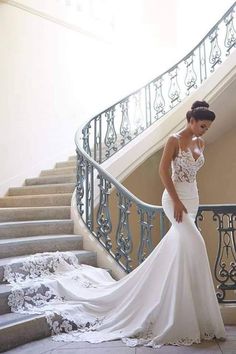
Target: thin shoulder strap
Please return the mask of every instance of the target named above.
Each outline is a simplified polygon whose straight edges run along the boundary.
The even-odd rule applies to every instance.
[[[197,139],[197,143],[200,151],[202,152],[202,148],[199,143],[199,139],[200,140],[198,136]]]
[[[181,151],[180,140],[180,136],[176,133],[174,133],[174,134],[178,141],[179,153]]]

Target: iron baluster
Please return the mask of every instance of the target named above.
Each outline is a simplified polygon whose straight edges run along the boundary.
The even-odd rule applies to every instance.
[[[129,117],[128,106],[129,101],[128,99],[126,100],[121,102],[120,104],[122,115],[122,121],[120,127],[120,133],[122,137],[120,144],[122,145],[126,144],[126,142],[131,140],[132,139],[131,134],[131,125]]]
[[[117,150],[116,141],[117,143],[117,135],[115,130],[114,121],[114,117],[115,107],[112,107],[105,112],[105,116],[107,117],[107,129],[105,137],[105,144],[108,148],[108,150],[106,150],[106,157],[110,157],[111,155],[111,151],[116,152]]]
[[[165,112],[164,108],[165,106],[165,101],[163,96],[162,87],[163,80],[162,78],[155,81],[153,82],[155,89],[155,95],[153,107],[156,112],[154,119],[156,119],[160,118],[159,114],[163,115]]]
[[[133,269],[131,265],[130,264],[132,260],[130,256],[130,254],[133,248],[133,243],[129,225],[129,215],[130,213],[129,208],[131,207],[132,203],[131,201],[119,192],[116,193],[119,198],[118,206],[119,210],[119,216],[118,225],[116,233],[116,239],[117,249],[115,255],[117,261],[121,261],[121,258],[124,259],[124,265],[125,269],[128,273],[132,271]]]

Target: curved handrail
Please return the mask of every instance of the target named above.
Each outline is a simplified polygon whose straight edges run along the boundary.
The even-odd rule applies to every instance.
[[[214,29],[218,27],[218,26],[224,19],[226,17],[233,12],[235,5],[236,7],[236,2],[233,3],[233,4],[217,22],[208,32],[198,44],[181,59],[169,69],[168,69],[158,76],[139,88],[123,98],[121,99],[123,100],[118,101],[100,113],[98,114],[100,115],[106,112],[108,109],[113,107],[117,105],[121,102],[124,101],[131,96],[134,95],[146,87],[146,86],[154,81],[156,81],[166,74],[172,71],[181,63],[187,60],[196,49],[200,47],[203,42],[209,37]],[[88,124],[95,119],[98,115],[97,115],[89,120],[88,120],[86,124]],[[234,43],[232,46],[234,45],[235,47],[235,36],[234,38]],[[231,49],[231,45],[230,48]]]
[[[153,239],[152,235],[153,229],[157,228],[157,233],[163,236],[165,232],[165,222],[162,207],[146,203],[139,199],[127,189],[100,165],[102,158],[102,139],[106,148],[105,159],[107,159],[156,121],[166,114],[168,108],[173,109],[181,100],[181,90],[178,81],[178,72],[183,64],[183,72],[185,79],[182,85],[185,91],[185,96],[189,95],[192,89],[196,89],[222,61],[222,51],[220,47],[220,39],[226,49],[226,57],[230,54],[232,49],[236,47],[236,32],[234,28],[234,19],[233,15],[236,3],[234,3],[194,49],[185,56],[177,63],[164,73],[92,118],[84,125],[80,126],[76,133],[75,138],[77,157],[77,174],[76,195],[78,210],[83,220],[91,232],[114,258],[121,267],[128,273],[132,270],[131,262],[140,264],[153,249]],[[115,195],[110,196],[110,191],[116,189],[117,203],[117,210],[119,218],[115,235],[114,234],[114,222],[110,212],[109,201],[115,202]],[[134,232],[140,232],[140,241],[138,247],[138,260],[132,255],[134,243],[132,236]],[[94,215],[95,197],[96,199],[95,187],[99,193],[99,200],[96,220],[96,230],[94,223],[95,219]],[[136,220],[136,230],[131,232],[130,216]],[[221,38],[222,31],[218,33],[219,26],[225,24],[226,30],[225,36]],[[94,173],[95,169],[98,173],[99,184],[95,185]],[[102,122],[106,121],[106,133],[103,138]],[[117,124],[119,126],[120,136],[120,142],[116,131]],[[138,213],[131,212],[132,205],[136,207]],[[165,84],[165,76],[169,77],[170,84]],[[199,78],[194,70],[196,66],[199,73]],[[131,101],[133,97],[135,102],[133,106]],[[209,57],[207,62],[207,51],[209,51]],[[145,111],[145,123],[144,118],[143,111]],[[117,250],[114,250],[114,242]],[[129,120],[132,115],[133,120]],[[139,219],[137,223],[137,213]],[[197,56],[199,61],[195,60]]]

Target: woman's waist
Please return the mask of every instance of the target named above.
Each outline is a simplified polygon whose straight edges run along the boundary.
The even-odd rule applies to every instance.
[[[195,179],[195,181],[194,182],[180,181],[173,181],[174,186],[178,195],[181,199],[190,199],[197,198],[199,197],[197,184]],[[163,197],[171,198],[167,190],[165,189],[164,188]]]

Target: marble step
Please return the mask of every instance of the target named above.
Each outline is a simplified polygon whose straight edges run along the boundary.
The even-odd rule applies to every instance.
[[[26,221],[10,222],[0,223],[0,239],[9,238],[25,237],[30,236],[42,235],[46,235],[55,234],[53,235],[71,234],[73,233],[74,225],[73,220],[67,219],[60,220],[44,220]]]
[[[0,199],[0,208],[7,207],[28,207],[49,206],[69,206],[71,205],[71,201],[72,193],[68,193],[64,194],[60,193],[62,194],[46,194],[40,195],[14,196],[8,196],[1,198]]]
[[[33,178],[29,178],[25,180],[25,184],[26,186],[33,185],[53,184],[71,183],[75,183],[76,182],[76,178],[75,174],[71,175],[62,175],[64,176],[59,175],[49,176],[45,176]]]
[[[35,220],[62,219],[70,219],[70,206],[49,206],[45,207],[29,207],[7,208],[0,208],[0,222],[19,221]]]
[[[69,156],[68,161],[76,161],[77,160],[77,156],[75,155],[71,155],[73,156]]]
[[[55,168],[64,168],[64,167],[68,168],[68,167],[72,168],[76,168],[76,159],[75,161],[71,160],[73,161],[66,161],[58,162],[55,164]]]
[[[63,251],[69,251],[83,248],[83,237],[78,235],[73,235],[54,235],[34,236],[24,237],[13,239],[0,239],[0,259],[5,258],[19,256],[23,255],[27,255],[44,252]]]
[[[0,283],[7,283],[6,280],[3,280],[4,276],[4,267],[7,265],[11,264],[12,268],[13,266],[15,271],[21,267],[22,267],[24,259],[28,256],[27,255],[23,255],[21,256],[4,258],[0,259]],[[97,253],[93,251],[83,250],[71,250],[70,253],[73,253],[77,258],[79,263],[82,264],[87,264],[93,266],[97,266]],[[45,259],[50,259],[51,255],[46,252],[45,253],[49,254],[46,256],[45,254]],[[56,251],[54,252],[49,252],[52,253],[56,253]],[[110,272],[111,275],[111,269],[109,272]]]
[[[0,351],[1,353],[17,347],[17,346],[25,344],[30,342],[36,340],[42,339],[51,335],[47,322],[45,317],[41,315],[23,315],[15,313],[10,313],[8,314],[1,315],[0,330]]]
[[[57,175],[64,176],[76,174],[76,167],[64,167],[60,168],[57,168],[45,170],[42,170],[40,174],[40,177],[47,176],[52,176]]]
[[[31,195],[52,194],[60,194],[73,193],[73,192],[75,188],[75,184],[73,183],[64,183],[60,184],[52,184],[36,185],[19,187],[9,188],[7,195],[8,196],[12,196]]]
[[[0,284],[0,316],[7,313],[11,312],[11,310],[8,304],[8,298],[11,292],[11,290],[12,286],[9,284]]]

